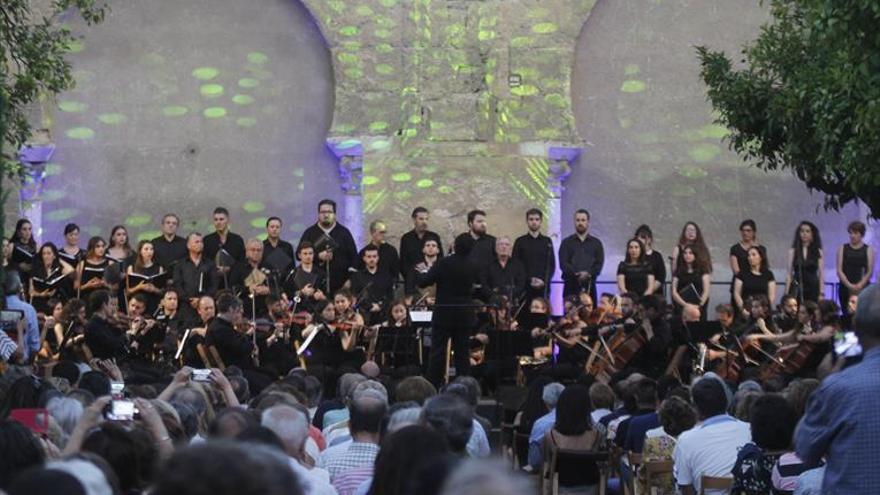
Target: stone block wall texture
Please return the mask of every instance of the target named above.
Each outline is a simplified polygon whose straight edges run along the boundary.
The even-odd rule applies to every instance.
[[[409,211],[420,203],[433,210],[433,226],[447,238],[465,229],[465,213],[474,206],[488,210],[491,233],[516,235],[523,230],[523,213],[530,206],[548,207],[560,194],[548,186],[558,168],[546,155],[547,145],[583,147],[584,151],[566,184],[562,205],[563,236],[571,232],[570,213],[583,206],[593,211],[593,231],[606,241],[608,278],[623,251],[625,240],[640,222],[654,225],[659,249],[668,255],[685,220],[702,224],[717,268],[724,270],[727,246],[737,241],[736,227],[743,216],[754,216],[775,268],[782,268],[785,250],[799,218],[817,220],[829,247],[844,239],[845,222],[860,215],[856,207],[841,214],[816,214],[819,200],[788,175],[768,175],[745,167],[723,144],[725,130],[714,125],[700,80],[693,45],[706,44],[732,52],[756,34],[767,13],[754,0],[302,0],[157,0],[146,2],[119,0],[103,25],[86,29],[73,18],[69,21],[82,40],[70,47],[78,88],[42,105],[42,123],[51,128],[59,148],[44,189],[44,240],[59,241],[64,222],[77,221],[88,235],[107,235],[113,223],[125,223],[135,237],[154,235],[162,212],[177,211],[183,218],[183,230],[209,230],[210,209],[221,204],[232,210],[233,229],[248,236],[260,234],[267,215],[277,214],[285,220],[285,237],[295,238],[314,220],[315,202],[325,196],[349,205],[338,178],[336,158],[325,146],[328,138],[339,148],[363,146],[361,192],[364,226],[377,217],[388,221],[392,243],[409,227]]]

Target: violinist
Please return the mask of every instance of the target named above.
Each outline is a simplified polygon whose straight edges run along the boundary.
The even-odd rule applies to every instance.
[[[60,320],[63,309],[63,304],[60,300],[52,298],[47,301],[46,305],[49,311],[45,313],[45,317],[41,318],[38,314],[38,321],[40,321],[42,328],[40,336],[40,341],[41,347],[37,357],[43,360],[58,359],[52,357],[57,354],[61,340],[55,332],[55,328]],[[63,329],[60,329],[63,335]]]
[[[205,343],[208,327],[215,317],[216,313],[215,304],[213,297],[206,295],[199,298],[197,305],[196,316],[184,321],[184,328],[188,328],[190,331],[183,345],[184,346],[182,354],[184,365],[195,368],[202,368],[204,365],[197,351],[197,345],[201,343]],[[179,293],[175,288],[175,293],[178,297],[178,316],[182,318],[185,316],[179,311],[180,305],[180,300]]]
[[[106,244],[102,238],[97,235],[89,239],[86,255],[77,267],[74,288],[77,292],[77,298],[88,301],[90,294],[98,290],[107,289],[111,288],[109,284],[105,281],[105,272],[112,262],[105,257]]]
[[[357,296],[358,309],[364,317],[368,324],[373,325],[382,322],[384,306],[392,298],[394,281],[387,270],[383,270],[379,265],[380,257],[380,249],[373,244],[368,244],[362,251],[363,268],[353,273],[344,286]]]
[[[267,311],[267,318],[257,320],[257,343],[259,347],[260,365],[273,376],[283,376],[287,374],[296,362],[296,358],[291,341],[291,319],[288,314],[283,301],[271,294],[266,297]]]
[[[129,299],[128,310],[128,315],[130,319],[128,332],[130,343],[131,355],[144,363],[154,363],[158,354],[158,349],[161,345],[165,337],[165,327],[159,324],[150,314],[146,313],[147,304],[146,297],[142,294],[136,294]]]
[[[528,332],[532,339],[533,357],[538,358],[546,358],[551,356],[552,352],[548,330],[550,329],[551,321],[550,306],[548,301],[541,297],[536,297],[531,300],[528,312],[523,312],[517,320],[518,328]]]
[[[86,310],[90,317],[84,331],[85,341],[94,357],[98,359],[124,359],[128,353],[126,333],[115,324],[115,311],[112,306],[110,294],[107,290],[99,289],[90,294]]]
[[[270,282],[271,268],[266,265],[262,264],[263,254],[263,242],[254,238],[248,240],[245,246],[245,259],[236,263],[229,274],[229,282],[233,292],[241,295],[242,300],[246,302],[244,310],[245,317],[253,319],[266,316],[268,312],[266,298],[271,293]]]
[[[315,254],[313,245],[307,241],[302,241],[297,248],[297,254],[300,264],[289,272],[282,281],[283,291],[288,299],[301,298],[300,304],[304,310],[314,310],[318,301],[327,300],[327,295],[321,290],[325,285],[323,281],[323,272],[314,266],[314,258]]]
[[[375,330],[365,329],[364,318],[355,309],[355,296],[347,289],[342,289],[334,295],[333,304],[335,308],[337,329],[341,336],[341,342],[344,352],[343,361],[354,365],[357,370],[366,358],[362,349],[355,348],[362,339],[370,340],[375,334]]]
[[[321,379],[326,390],[335,390],[336,381],[340,373],[340,368],[344,360],[344,354],[341,331],[336,330],[337,315],[335,305],[330,301],[325,299],[315,302],[315,320],[302,330],[302,336],[305,340],[300,350],[305,359],[309,373]]]
[[[76,299],[72,299],[65,304],[61,312],[60,317],[55,318],[55,324],[53,329],[54,341],[58,343],[55,349],[54,359],[72,360],[79,361],[81,346],[84,340],[84,330],[87,319],[86,316],[86,307],[82,300]]]
[[[241,368],[252,389],[257,393],[271,382],[271,378],[257,370],[253,359],[258,349],[254,346],[253,335],[256,330],[253,325],[247,325],[246,331],[240,331],[236,328],[241,324],[244,311],[242,300],[232,294],[224,292],[219,295],[216,302],[217,315],[210,323],[207,330],[206,345],[215,347],[224,364]]]
[[[64,280],[75,271],[73,267],[59,257],[57,249],[53,243],[47,242],[41,246],[38,252],[39,258],[35,263],[33,268],[29,292],[31,303],[38,312],[49,314],[52,309],[47,304],[48,298],[55,298],[65,302],[70,295],[64,293]]]

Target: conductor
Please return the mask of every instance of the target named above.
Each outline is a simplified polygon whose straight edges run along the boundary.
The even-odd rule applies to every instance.
[[[417,265],[415,269],[421,273],[418,285],[424,287],[436,284],[436,304],[432,318],[432,340],[428,371],[428,379],[438,387],[443,384],[447,341],[451,338],[455,361],[456,375],[461,376],[470,374],[470,356],[469,341],[472,330],[476,325],[476,317],[473,305],[473,297],[474,287],[479,281],[478,267],[467,258],[475,244],[471,236],[460,236],[455,239],[453,254],[438,261],[428,269],[424,264]]]

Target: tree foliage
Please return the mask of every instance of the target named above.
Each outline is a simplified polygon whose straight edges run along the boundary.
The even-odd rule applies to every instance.
[[[2,134],[3,146],[2,161],[4,176],[15,176],[24,171],[17,165],[16,150],[31,137],[32,124],[29,120],[28,110],[40,97],[52,97],[61,92],[71,89],[74,85],[71,67],[65,57],[75,39],[70,30],[59,21],[61,16],[77,11],[88,24],[100,23],[108,10],[103,0],[44,0],[38,6],[38,0],[0,0],[0,76],[2,80],[1,92],[6,104],[3,109],[6,126]]]
[[[759,36],[743,48],[742,68],[737,68],[725,54],[702,47],[696,48],[702,65],[701,76],[708,87],[708,98],[719,116],[718,123],[730,129],[729,144],[743,159],[766,171],[789,170],[810,188],[825,193],[825,208],[835,209],[858,199],[870,207],[873,218],[880,216],[880,62],[880,0],[770,0],[772,19],[762,27]]]

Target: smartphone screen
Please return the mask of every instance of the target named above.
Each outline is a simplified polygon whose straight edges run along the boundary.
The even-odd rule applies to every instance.
[[[862,354],[862,349],[857,337],[854,332],[848,331],[835,338],[834,347],[834,351],[837,356],[844,357],[854,357]]]
[[[128,400],[113,400],[110,405],[110,410],[107,415],[107,420],[122,421],[129,421],[133,419],[137,411],[133,402]]]

